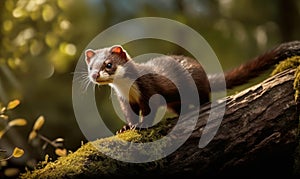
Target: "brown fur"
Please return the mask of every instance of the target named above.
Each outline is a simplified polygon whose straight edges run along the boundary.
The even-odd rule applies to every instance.
[[[100,80],[103,84],[113,83],[112,84],[116,91],[122,91],[122,89],[128,82],[119,83],[116,81],[125,79],[134,81],[129,91],[128,99],[123,94],[119,92],[119,99],[121,107],[128,123],[135,125],[142,122],[145,127],[151,126],[156,113],[159,106],[163,105],[164,101],[159,98],[152,100],[152,104],[149,104],[149,101],[153,95],[160,94],[168,105],[166,106],[178,115],[182,110],[187,111],[189,103],[195,96],[189,96],[183,99],[179,94],[178,85],[181,89],[190,90],[191,94],[195,94],[192,87],[195,82],[199,97],[200,105],[209,102],[211,91],[207,75],[201,65],[195,60],[191,58],[183,56],[163,56],[155,58],[143,64],[139,64],[132,61],[126,51],[119,46],[112,47],[96,51],[88,50],[86,53],[86,63],[91,67],[89,73],[98,73],[104,71],[110,75],[111,79],[104,79],[103,83],[100,75],[91,75],[90,78],[94,83],[99,83]],[[282,44],[246,63],[226,73],[225,78],[227,88],[231,88],[245,83],[250,79],[255,77],[280,61],[295,55],[300,55],[300,41],[295,41]],[[210,76],[211,85],[220,86],[222,78],[217,75]],[[108,63],[112,64],[111,68],[107,68]],[[98,54],[96,58],[93,53]],[[97,58],[94,61],[90,59]],[[145,75],[140,76],[143,72]],[[97,70],[91,71],[93,69]],[[115,83],[118,85],[113,85]]]

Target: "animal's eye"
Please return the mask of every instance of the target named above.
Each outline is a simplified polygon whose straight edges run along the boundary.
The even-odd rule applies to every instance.
[[[106,66],[106,68],[110,69],[111,67],[112,69],[112,63],[107,63]]]

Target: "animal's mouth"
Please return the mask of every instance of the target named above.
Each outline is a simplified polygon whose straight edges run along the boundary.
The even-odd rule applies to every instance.
[[[113,82],[113,79],[112,79],[108,77],[97,77],[99,78],[95,79],[95,83],[101,85],[108,85],[108,84]]]
[[[96,84],[102,85],[106,85],[113,82],[112,81],[112,80],[108,78],[109,79],[105,78],[106,79],[101,78],[97,78],[95,81]]]
[[[106,85],[110,83],[112,83],[113,80],[111,76],[107,75],[104,75],[100,73],[101,74],[97,73],[93,73],[95,74],[90,75],[90,80],[94,83],[100,85]]]
[[[97,84],[102,85],[107,85],[111,83],[109,82],[97,82]]]

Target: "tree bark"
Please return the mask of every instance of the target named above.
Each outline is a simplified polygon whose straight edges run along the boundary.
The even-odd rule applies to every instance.
[[[226,99],[226,111],[222,122],[217,133],[211,142],[203,148],[197,148],[197,146],[206,122],[204,119],[207,118],[207,113],[201,116],[193,134],[189,139],[177,152],[170,156],[170,164],[167,168],[167,173],[180,174],[190,174],[202,176],[209,175],[224,175],[255,176],[268,175],[272,176],[285,175],[295,175],[294,167],[295,153],[297,147],[299,143],[298,139],[299,107],[295,101],[293,88],[294,74],[294,70],[289,70],[274,76],[257,85]]]
[[[196,176],[219,176],[223,175],[238,176],[276,176],[281,175],[288,176],[292,176],[296,175],[294,170],[295,156],[295,152],[299,142],[298,137],[299,109],[294,97],[295,92],[293,88],[294,74],[295,70],[287,70],[272,77],[259,84],[227,98],[210,108],[209,104],[201,108],[200,116],[195,128],[192,133],[183,145],[174,152],[162,160],[163,165],[153,162],[136,164],[123,162],[112,159],[108,162],[107,157],[100,156],[100,154],[89,149],[90,153],[82,153],[86,148],[82,147],[73,153],[65,157],[61,157],[58,161],[48,163],[45,167],[24,174],[21,178],[34,178],[37,176],[41,178],[61,177],[66,178],[88,177],[137,175],[144,176],[169,175]],[[216,134],[209,143],[201,148],[198,147],[200,138],[214,130],[218,127],[218,122],[222,114],[218,116],[218,113],[222,113],[222,108],[219,107],[226,102],[226,108],[224,116]],[[211,110],[219,117],[214,119],[206,126],[206,123]],[[105,166],[105,170],[95,167],[100,162]],[[98,143],[113,143],[113,139],[109,141],[104,139]],[[70,167],[63,163],[67,160],[71,162]],[[54,173],[59,170],[64,171],[59,174]],[[203,132],[205,127],[208,127],[207,131]],[[74,166],[83,165],[74,169]],[[186,130],[182,127],[182,131]]]

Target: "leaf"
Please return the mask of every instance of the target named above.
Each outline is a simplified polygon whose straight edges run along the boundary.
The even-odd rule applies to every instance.
[[[25,119],[19,118],[17,119],[11,120],[8,124],[9,127],[16,126],[23,126],[27,124],[27,121]]]
[[[4,128],[4,129],[0,131],[0,139],[1,139],[3,135],[7,132],[7,128]]]
[[[24,152],[24,150],[17,147],[15,147],[15,148],[12,155],[13,157],[18,158],[22,156],[23,156]]]
[[[4,170],[4,175],[7,177],[13,177],[17,176],[20,172],[21,171],[17,168],[8,168]]]
[[[61,143],[64,142],[64,139],[62,138],[59,138],[55,139],[56,144],[57,143]]]
[[[45,150],[48,145],[48,143],[46,141],[42,147],[43,150]]]
[[[9,117],[7,115],[1,114],[0,117],[1,118],[5,120],[7,120]]]
[[[2,107],[0,111],[1,115],[2,114],[6,111],[6,107]]]
[[[33,127],[33,130],[37,131],[38,130],[43,126],[45,120],[43,116],[40,116],[36,121]]]
[[[1,157],[0,156],[0,163],[1,167],[7,166],[8,164],[8,162],[7,161],[3,159],[1,161]]]
[[[55,145],[57,147],[63,147],[63,145],[64,139],[62,138],[58,138],[56,139],[53,141],[52,141]]]
[[[29,142],[35,138],[36,138],[37,134],[37,132],[35,131],[31,131],[29,135],[28,140]]]
[[[61,149],[57,148],[55,151],[56,155],[60,156],[63,157],[61,156],[66,156],[67,154],[67,150],[65,149]]]
[[[1,130],[0,133],[0,139],[1,139],[5,132],[5,130]]]
[[[13,109],[19,105],[20,103],[20,101],[16,99],[17,100],[10,101],[7,106],[7,110],[9,110]]]

